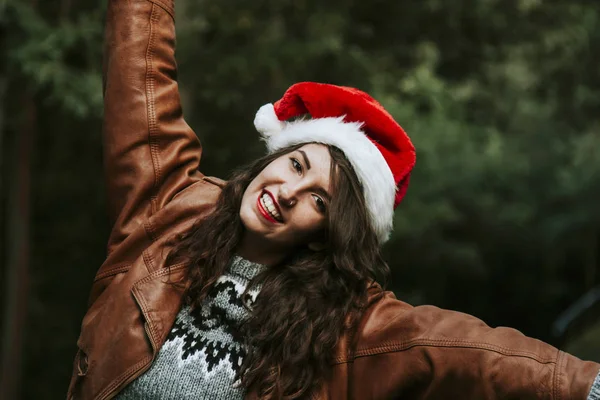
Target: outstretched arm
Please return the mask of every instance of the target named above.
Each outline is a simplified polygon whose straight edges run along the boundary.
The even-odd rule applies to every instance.
[[[104,82],[104,159],[108,196],[109,217],[113,226],[108,243],[109,253],[146,219],[166,205],[177,193],[202,177],[197,171],[201,154],[201,145],[196,135],[186,123],[183,118],[177,79],[177,68],[174,55],[175,43],[174,0],[109,0],[105,37]]]
[[[545,343],[528,337],[513,329],[500,327],[492,328],[473,316],[429,306],[413,307],[394,298],[393,294],[388,293],[369,311],[357,336],[357,346],[353,356],[350,370],[353,378],[350,382],[358,382],[355,389],[356,398],[469,399],[535,399],[562,400],[566,399],[599,400],[600,389],[599,364],[580,360]]]

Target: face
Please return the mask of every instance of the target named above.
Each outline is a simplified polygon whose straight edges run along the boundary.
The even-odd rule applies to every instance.
[[[243,196],[240,211],[241,220],[246,230],[245,234],[253,237],[255,242],[264,244],[279,251],[309,244],[318,240],[318,236],[327,225],[327,213],[331,198],[330,181],[331,157],[327,147],[319,144],[307,144],[292,152],[275,159],[255,177],[246,190]]]

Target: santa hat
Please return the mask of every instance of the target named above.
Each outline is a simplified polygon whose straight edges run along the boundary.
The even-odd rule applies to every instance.
[[[404,197],[409,181],[410,173],[416,161],[415,149],[405,131],[381,105],[366,93],[354,88],[309,82],[302,82],[291,86],[280,100],[274,104],[266,104],[258,110],[254,122],[256,129],[261,133],[270,153],[291,145],[313,142],[332,145],[342,150],[354,169],[363,189],[369,216],[380,243],[387,241],[392,230],[394,209]],[[300,119],[288,123],[287,119],[310,114],[311,119]]]

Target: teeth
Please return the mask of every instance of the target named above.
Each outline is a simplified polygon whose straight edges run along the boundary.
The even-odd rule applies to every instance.
[[[281,217],[269,195],[265,194],[261,197],[261,201],[266,210],[270,213],[272,217],[279,221],[281,221]]]

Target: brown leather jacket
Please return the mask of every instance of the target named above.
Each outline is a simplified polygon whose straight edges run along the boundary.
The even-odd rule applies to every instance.
[[[165,339],[181,306],[182,288],[169,284],[182,276],[183,265],[165,268],[165,257],[168,251],[167,238],[190,227],[193,221],[213,210],[222,182],[197,172],[202,149],[197,137],[183,119],[176,79],[174,12],[173,0],[109,0],[106,33],[104,75],[105,114],[104,138],[106,175],[109,198],[109,213],[113,227],[108,244],[108,257],[97,273],[91,291],[88,311],[83,320],[68,397],[78,399],[110,399],[130,382],[147,370]],[[413,307],[396,299],[374,284],[370,289],[370,307],[362,317],[358,331],[340,339],[331,377],[313,399],[484,399],[585,399],[600,366],[591,362],[585,362],[509,328],[490,328],[474,317],[429,306]]]

